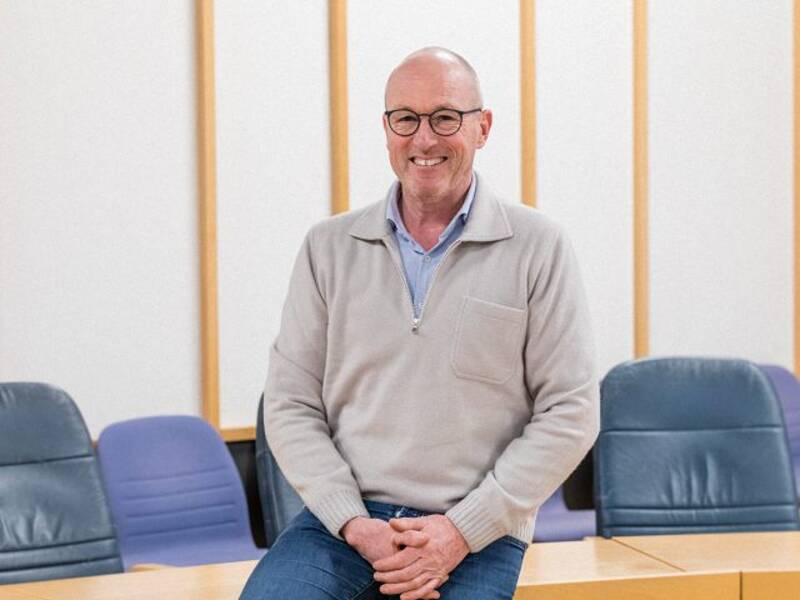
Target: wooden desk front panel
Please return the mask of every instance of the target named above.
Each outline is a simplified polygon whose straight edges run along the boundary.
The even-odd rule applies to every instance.
[[[800,571],[786,571],[780,572],[765,571],[759,572],[742,573],[742,600],[797,600],[800,596]]]

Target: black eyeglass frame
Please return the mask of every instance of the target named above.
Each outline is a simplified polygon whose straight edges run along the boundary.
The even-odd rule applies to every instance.
[[[408,137],[412,136],[418,131],[422,121],[422,117],[427,117],[429,125],[435,134],[444,137],[448,137],[456,134],[461,128],[463,124],[463,117],[468,114],[483,111],[482,106],[474,109],[464,111],[452,108],[444,108],[438,109],[430,113],[418,113],[410,109],[402,108],[385,111],[384,114],[386,116],[389,127],[394,134],[403,137]],[[430,120],[432,116],[445,111],[457,113],[459,116],[459,123],[457,128],[451,133],[439,133],[433,126]],[[417,117],[416,127],[409,133],[399,133],[392,127],[391,118],[391,114],[402,111],[410,113]]]

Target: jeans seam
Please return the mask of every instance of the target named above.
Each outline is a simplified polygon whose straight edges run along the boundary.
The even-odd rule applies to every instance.
[[[356,593],[352,598],[352,600],[359,600],[366,591],[368,591],[373,584],[375,582],[368,582],[367,584],[358,591]]]

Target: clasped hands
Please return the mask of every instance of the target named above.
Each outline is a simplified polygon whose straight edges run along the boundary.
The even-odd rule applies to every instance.
[[[395,518],[388,522],[378,519],[358,517],[348,522],[342,530],[342,536],[375,570],[375,580],[382,583],[380,590],[383,595],[400,595],[400,600],[435,600],[441,596],[436,589],[446,582],[450,573],[469,553],[468,545],[459,531],[445,515],[430,515],[416,518]]]

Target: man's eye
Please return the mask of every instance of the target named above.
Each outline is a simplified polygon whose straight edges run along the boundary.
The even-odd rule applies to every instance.
[[[405,115],[398,117],[396,120],[399,122],[404,122],[408,123],[417,121],[416,117],[409,115]]]

